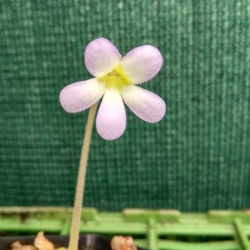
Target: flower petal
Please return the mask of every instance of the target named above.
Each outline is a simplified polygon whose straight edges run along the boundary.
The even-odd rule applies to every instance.
[[[126,127],[126,116],[125,109],[120,93],[115,89],[108,89],[105,94],[98,112],[96,120],[96,125],[97,131],[102,138],[106,140],[112,140],[116,139],[121,136],[124,132]]]
[[[82,111],[88,108],[98,101],[102,96],[104,94],[105,88],[104,84],[99,81],[95,78],[89,80],[73,83],[69,85],[62,89],[62,90],[59,97],[61,105],[67,112],[74,113]]]
[[[86,67],[91,74],[96,77],[100,77],[108,73],[113,70],[116,65],[119,64],[121,57],[117,48],[108,40],[104,38],[97,38],[89,43],[86,48],[84,55],[84,59]]]
[[[132,83],[136,84],[145,82],[153,78],[159,71],[160,70],[163,63],[163,59],[161,54],[159,50],[155,47],[150,45],[144,45],[133,49],[124,56],[121,61],[120,64],[123,69],[125,73]]]
[[[164,117],[166,109],[166,105],[163,99],[161,98],[157,95],[149,91],[133,85],[130,86],[125,88],[124,88],[121,94],[123,99],[126,104],[131,110],[131,111],[141,119],[145,121],[150,123],[154,123],[159,121]]]

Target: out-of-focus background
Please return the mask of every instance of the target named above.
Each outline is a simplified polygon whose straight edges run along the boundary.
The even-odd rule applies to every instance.
[[[105,141],[99,136],[94,128],[87,172],[84,206],[110,211],[118,211],[126,207],[179,209],[183,211],[206,211],[210,209],[242,209],[250,207],[250,156],[249,152],[250,138],[249,106],[250,98],[250,0],[212,0],[208,1],[190,0],[132,0],[128,1],[70,0],[27,0],[23,1],[9,0],[0,0],[0,206],[18,205],[37,206],[72,206],[81,147],[88,111],[70,115],[62,109],[58,100],[59,91],[68,84],[91,77],[83,63],[83,53],[86,46],[90,41],[98,37],[105,37],[114,43],[123,55],[135,47],[145,44],[151,44],[159,48],[164,58],[164,64],[159,74],[151,81],[140,86],[159,94],[167,102],[167,113],[163,120],[156,124],[148,124],[140,120],[127,108],[127,129],[123,136],[115,141]]]

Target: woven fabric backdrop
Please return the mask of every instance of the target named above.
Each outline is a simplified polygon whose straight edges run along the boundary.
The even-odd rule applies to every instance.
[[[250,156],[249,152],[250,140],[249,106],[250,96],[250,0],[132,0],[128,1],[72,0],[27,0],[23,1],[11,0],[0,0],[0,205],[55,206],[72,206],[81,147],[88,111],[76,114],[68,114],[61,107],[58,100],[59,91],[70,83],[91,78],[83,63],[83,53],[86,46],[90,41],[98,37],[105,37],[114,43],[123,55],[135,47],[145,44],[151,44],[159,48],[164,58],[164,64],[159,74],[151,81],[140,86],[159,94],[167,102],[167,113],[163,120],[156,124],[148,124],[139,119],[127,108],[127,130],[120,139],[113,141],[106,141],[99,137],[94,127],[88,167],[84,205],[110,211],[121,210],[126,207],[179,209],[183,211],[206,211],[210,209],[242,209],[250,207]]]

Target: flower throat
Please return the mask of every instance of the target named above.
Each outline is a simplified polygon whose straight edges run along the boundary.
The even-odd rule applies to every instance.
[[[132,84],[120,66],[121,65],[117,65],[112,71],[105,75],[99,78],[97,78],[101,81],[105,83],[105,87],[108,89],[109,88],[114,88],[120,91],[121,91],[123,87],[128,86]]]

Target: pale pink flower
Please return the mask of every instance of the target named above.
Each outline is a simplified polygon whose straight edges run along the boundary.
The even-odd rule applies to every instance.
[[[83,111],[90,107],[103,97],[96,119],[96,127],[99,134],[104,140],[113,140],[118,138],[124,133],[126,126],[126,117],[125,108],[123,102],[124,101],[134,114],[146,122],[153,123],[160,121],[165,114],[166,108],[165,102],[157,95],[135,85],[146,82],[153,78],[159,71],[163,63],[163,59],[161,54],[158,49],[150,45],[145,45],[137,47],[130,51],[122,58],[117,48],[108,40],[104,38],[99,38],[92,41],[87,45],[84,56],[85,65],[87,69],[95,78],[70,84],[63,89],[60,94],[60,102],[62,106],[67,112],[74,113]]]

